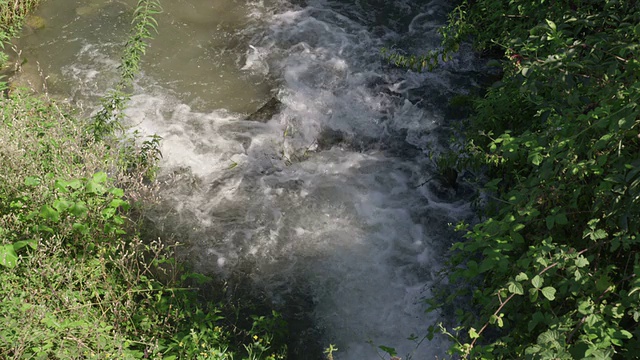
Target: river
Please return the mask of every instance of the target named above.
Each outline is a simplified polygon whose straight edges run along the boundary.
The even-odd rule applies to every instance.
[[[403,359],[442,358],[449,343],[442,337],[419,343],[436,316],[424,314],[425,304],[449,246],[455,238],[448,224],[470,216],[469,186],[448,187],[433,177],[437,169],[429,156],[449,148],[452,124],[457,118],[447,106],[450,99],[475,87],[474,76],[479,66],[469,50],[433,72],[415,72],[391,66],[381,57],[380,49],[388,46],[419,54],[439,45],[437,30],[452,7],[447,1],[287,0],[174,0],[162,2],[158,33],[147,52],[126,115],[126,123],[139,133],[163,136],[160,178],[162,205],[148,215],[159,230],[185,244],[183,254],[200,272],[225,277],[231,282],[239,280],[293,322],[300,318],[291,346],[303,350],[306,342],[315,341],[322,346],[337,344],[336,360],[379,359],[382,345],[395,348]],[[47,21],[44,29],[27,31],[17,45],[26,62],[23,76],[42,88],[42,76],[48,92],[90,112],[96,109],[99,97],[116,81],[119,55],[129,29],[134,2],[114,0],[47,0],[37,13]],[[247,116],[275,97],[281,104],[271,117],[247,121]],[[297,351],[300,360],[320,357]]]

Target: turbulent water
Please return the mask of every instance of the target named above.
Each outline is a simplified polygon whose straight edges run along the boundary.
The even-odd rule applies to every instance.
[[[161,134],[163,159],[161,176],[163,205],[150,216],[159,229],[187,244],[185,254],[200,271],[240,280],[297,324],[291,345],[300,360],[321,357],[301,351],[313,340],[321,346],[337,344],[336,359],[379,359],[379,345],[396,348],[401,358],[426,359],[442,356],[448,344],[442,338],[419,343],[434,318],[424,314],[423,298],[428,296],[453,235],[447,225],[470,214],[464,186],[449,188],[433,178],[435,165],[427,155],[447,149],[450,123],[457,115],[446,109],[449,98],[474,86],[472,75],[477,65],[471,55],[460,56],[433,73],[416,73],[388,65],[379,54],[382,47],[393,47],[409,52],[424,52],[438,45],[437,27],[442,24],[449,8],[445,1],[361,1],[314,0],[304,1],[164,0],[157,38],[152,41],[126,117],[132,127],[142,134]],[[99,1],[49,0],[39,12],[48,21],[45,29],[28,31],[18,46],[27,61],[22,79],[42,85],[37,74],[44,73],[48,91],[92,111],[98,99],[116,79],[119,52],[128,31],[133,2],[127,1]],[[246,120],[247,116],[274,97],[282,103],[271,119]]]

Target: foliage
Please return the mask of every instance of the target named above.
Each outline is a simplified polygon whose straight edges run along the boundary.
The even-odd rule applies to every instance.
[[[122,130],[120,121],[123,115],[122,112],[130,98],[130,94],[127,90],[133,83],[134,78],[140,70],[140,61],[145,52],[148,45],[147,41],[152,38],[152,32],[157,32],[157,21],[152,17],[160,12],[160,4],[155,0],[139,0],[134,15],[132,30],[124,49],[119,68],[120,72],[120,79],[113,90],[110,91],[102,100],[102,107],[92,118],[91,131],[95,140],[100,139],[106,135],[114,134],[116,130]]]
[[[640,106],[640,61],[640,4],[634,1],[487,1],[464,2],[456,11],[456,21],[445,30],[458,42],[471,35],[477,50],[504,56],[499,60],[505,74],[475,105],[475,114],[467,125],[465,158],[488,178],[484,192],[487,203],[480,223],[474,225],[458,224],[457,229],[466,233],[466,240],[453,246],[448,278],[459,290],[433,301],[435,306],[456,306],[455,298],[468,298],[472,306],[457,309],[461,326],[451,330],[441,329],[454,340],[452,350],[466,358],[535,358],[539,359],[578,358],[634,358],[640,348],[640,256],[639,252],[640,184]]]
[[[160,137],[154,136],[137,146],[138,135],[124,140],[116,135],[117,126],[93,123],[93,129],[75,117],[73,110],[52,101],[45,94],[41,96],[15,90],[0,99],[0,254],[0,359],[42,358],[65,359],[153,358],[158,359],[283,359],[286,353],[286,328],[279,314],[231,304],[222,284],[190,271],[175,260],[174,246],[165,240],[142,238],[144,211],[154,200],[154,186],[148,174],[158,167]],[[122,77],[129,76],[129,85],[138,65],[125,63]],[[134,47],[127,49],[126,59],[135,59],[145,51]],[[137,24],[152,21],[139,14],[147,10],[138,7]],[[149,35],[138,28],[143,40]]]

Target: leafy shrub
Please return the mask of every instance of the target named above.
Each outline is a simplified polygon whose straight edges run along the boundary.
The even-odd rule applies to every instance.
[[[466,240],[453,246],[449,277],[453,283],[478,285],[460,287],[455,296],[466,295],[473,306],[459,311],[461,327],[445,331],[455,339],[452,351],[472,358],[634,358],[640,348],[640,259],[639,255],[640,181],[640,106],[640,63],[638,59],[640,36],[640,5],[632,1],[518,1],[506,2],[490,0],[463,3],[454,14],[456,22],[446,30],[462,39],[470,34],[478,50],[504,55],[500,60],[505,76],[476,101],[475,114],[466,126],[466,157],[489,178],[485,190],[490,206],[484,208],[481,222],[472,226],[460,223],[457,228],[466,233]],[[438,304],[453,302],[454,296],[443,295]]]

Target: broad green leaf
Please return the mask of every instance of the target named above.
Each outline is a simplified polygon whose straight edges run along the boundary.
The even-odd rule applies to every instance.
[[[555,221],[555,216],[551,215],[549,216],[547,216],[545,220],[546,220],[546,226],[548,230],[550,230],[554,227]]]
[[[530,162],[534,165],[539,166],[542,162],[544,158],[543,157],[539,152],[534,152],[530,154],[529,154],[528,158]]]
[[[69,181],[66,186],[70,187],[75,190],[76,190],[82,187],[82,183],[79,179],[75,179],[70,181]]]
[[[515,279],[517,281],[524,281],[528,280],[528,277],[526,273],[522,272],[516,276]]]
[[[564,213],[560,213],[555,216],[555,223],[560,225],[564,225],[568,224],[568,220],[565,214]]]
[[[116,210],[117,209],[109,207],[111,208],[107,208],[102,211],[102,216],[105,220],[106,219],[112,218],[116,211]]]
[[[55,200],[53,204],[53,207],[60,213],[64,212],[66,210],[72,206],[73,206],[74,203],[73,202],[62,199],[58,200]]]
[[[606,238],[607,236],[608,235],[606,231],[602,229],[598,229],[590,233],[590,239],[595,241],[598,240]]]
[[[96,194],[100,195],[104,193],[106,191],[104,186],[99,183],[92,180],[89,180],[86,186],[86,193],[91,194]]]
[[[9,244],[0,246],[0,265],[9,268],[14,268],[17,263],[18,257],[14,249],[13,245]]]
[[[558,332],[553,330],[549,330],[539,335],[537,339],[537,343],[541,345],[548,345],[548,344],[557,342],[557,340],[559,336]]]
[[[583,256],[581,255],[576,258],[575,263],[577,267],[581,268],[588,265],[589,263],[589,261]]]
[[[76,231],[84,235],[87,235],[89,232],[87,225],[79,223],[74,223],[73,226],[74,231]]]
[[[26,240],[18,241],[13,244],[13,247],[16,252],[22,248],[28,246],[33,249],[37,249],[38,244],[36,240],[32,239],[30,240]]]
[[[531,281],[532,285],[537,289],[541,288],[544,282],[544,279],[538,275],[536,275]]]
[[[556,289],[550,286],[540,289],[544,297],[551,301],[555,299],[555,297]]]
[[[36,186],[40,184],[40,180],[38,178],[29,176],[25,178],[24,183],[25,186]]]
[[[113,194],[116,197],[121,198],[124,196],[124,192],[123,189],[117,188],[111,188],[109,191],[109,193]]]
[[[395,348],[385,346],[381,345],[380,344],[379,348],[386,353],[391,356],[396,356],[397,354]]]
[[[76,202],[69,208],[69,212],[76,217],[80,217],[84,215],[88,212],[88,208],[86,206],[83,202]]]
[[[520,295],[522,295],[524,294],[524,290],[522,284],[518,282],[509,282],[508,288],[509,292]]]
[[[101,184],[106,182],[107,178],[107,174],[104,172],[99,172],[93,175],[93,181]]]
[[[480,337],[480,336],[473,327],[469,329],[469,335],[471,339],[475,339]]]
[[[41,208],[40,213],[40,217],[46,220],[49,220],[55,222],[59,221],[59,213],[53,208],[48,205],[43,205]]]

